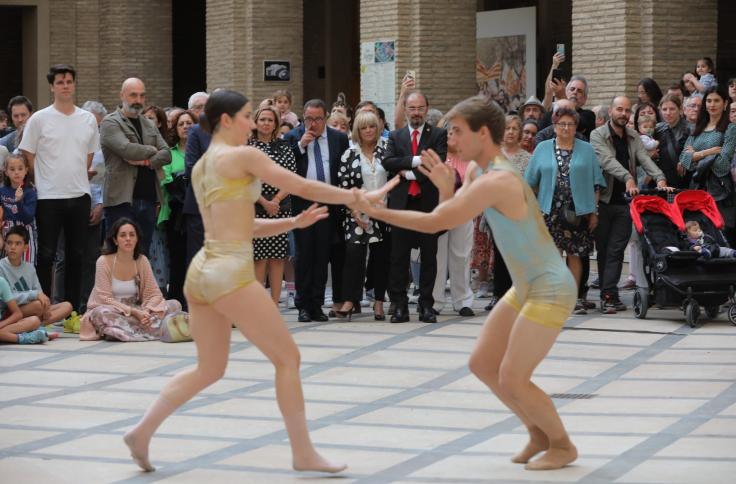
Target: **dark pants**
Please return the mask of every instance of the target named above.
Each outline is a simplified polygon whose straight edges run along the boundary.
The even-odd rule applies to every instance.
[[[398,307],[407,307],[408,299],[406,291],[409,283],[410,265],[411,248],[419,247],[421,268],[420,273],[418,308],[429,309],[434,305],[433,291],[437,268],[437,234],[426,234],[395,227],[392,230],[389,278],[389,292],[391,300]],[[419,201],[411,197],[407,205],[407,210],[419,210]]]
[[[623,204],[607,204],[601,202],[599,208],[599,221],[595,233],[597,252],[597,257],[601,296],[608,295],[618,299],[618,284],[621,274],[625,251],[632,234],[632,222],[628,206]]]
[[[64,236],[66,268],[64,278],[64,300],[69,301],[75,309],[79,311],[80,303],[82,266],[84,259],[84,253],[87,246],[87,237],[90,212],[90,196],[85,194],[81,197],[68,199],[44,199],[38,200],[36,212],[36,219],[38,231],[38,249],[37,274],[44,293],[48,295],[52,294],[53,265],[60,233],[63,229]]]
[[[345,262],[346,243],[342,240],[337,241],[333,240],[330,249],[330,256],[329,260],[331,281],[332,283],[332,297],[333,303],[342,302],[348,300],[343,292],[343,274]],[[357,300],[358,303],[362,297],[359,297]]]
[[[386,286],[388,281],[389,263],[389,241],[385,239],[380,242],[375,242],[371,244],[346,243],[345,260],[343,275],[343,295],[347,301],[360,301],[363,293],[363,282],[367,273],[373,282],[375,300],[382,302],[385,298]],[[368,264],[366,269],[366,256],[369,250]]]
[[[324,302],[324,295],[327,278],[327,273],[330,256],[331,242],[335,224],[328,218],[320,221],[307,228],[294,230],[296,251],[295,258],[295,283],[296,289],[295,304],[297,308],[312,311],[320,310]]]
[[[190,214],[185,214],[186,232],[186,262],[185,269],[189,265],[196,254],[202,248],[204,240],[204,228],[202,219],[200,215]]]
[[[169,276],[168,299],[174,299],[180,302],[183,310],[187,310],[186,300],[183,293],[183,287],[185,279],[187,266],[187,236],[184,230],[184,223],[180,208],[171,203],[172,210],[170,218],[166,223],[167,244],[169,255]]]
[[[493,295],[498,299],[502,298],[505,294],[512,286],[512,281],[504,260],[496,246],[493,252]]]
[[[141,230],[139,247],[142,254],[148,256],[153,233],[156,226],[156,206],[155,202],[145,200],[135,199],[130,203],[125,203],[104,208],[104,214],[108,230],[118,219],[125,217],[132,219],[139,225]]]
[[[590,271],[590,257],[589,253],[584,255],[580,256],[582,268],[580,283],[578,289],[578,298],[583,299],[586,297],[588,289],[587,280],[588,282]]]

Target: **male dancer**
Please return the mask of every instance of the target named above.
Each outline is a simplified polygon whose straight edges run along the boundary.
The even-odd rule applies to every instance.
[[[448,141],[463,160],[473,160],[477,163],[476,176],[466,178],[465,185],[453,196],[454,174],[431,149],[422,153],[422,171],[437,187],[443,202],[430,213],[404,210],[397,211],[371,205],[366,199],[358,207],[369,216],[403,228],[429,233],[452,228],[468,221],[483,211],[494,234],[494,239],[506,262],[514,285],[494,308],[487,318],[469,362],[470,369],[481,380],[515,413],[528,429],[530,440],[526,447],[511,460],[516,463],[525,463],[528,470],[558,469],[577,459],[577,451],[570,439],[550,398],[530,380],[533,371],[548,353],[575,304],[577,291],[573,276],[564,263],[547,230],[534,194],[516,170],[501,155],[501,143],[505,126],[504,114],[497,104],[480,95],[458,103],[447,115],[450,125]],[[534,461],[529,460],[543,450],[543,455]]]

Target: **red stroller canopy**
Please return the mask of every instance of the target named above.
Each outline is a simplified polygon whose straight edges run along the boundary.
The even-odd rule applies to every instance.
[[[638,233],[643,233],[643,227],[641,219],[641,214],[645,212],[656,213],[662,214],[675,224],[680,231],[684,231],[685,227],[681,213],[678,211],[664,199],[658,196],[644,195],[639,195],[634,197],[630,205],[630,213],[635,227]]]
[[[712,221],[715,227],[720,231],[724,226],[724,221],[717,207],[716,203],[710,194],[702,190],[688,190],[680,193],[675,196],[673,206],[682,219],[685,210],[701,212]]]

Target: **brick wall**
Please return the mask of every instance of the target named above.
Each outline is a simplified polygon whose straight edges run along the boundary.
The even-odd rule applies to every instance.
[[[78,73],[77,100],[79,105],[88,100],[100,100],[110,111],[119,103],[119,91],[123,80],[129,77],[138,77],[145,81],[149,103],[168,107],[172,98],[171,0],[158,0],[147,3],[144,9],[133,3],[108,0],[56,0],[50,3],[50,63],[68,63],[74,65]]]
[[[653,77],[664,91],[686,71],[693,68],[697,59],[705,54],[715,58],[717,35],[717,0],[705,0],[698,3],[697,8],[685,0],[573,0],[573,73],[585,75],[591,85],[588,105],[607,104],[614,95],[623,93],[636,98],[636,85],[642,77]]]
[[[381,40],[396,40],[396,92],[397,98],[401,80],[408,69],[416,70],[417,86],[429,96],[432,107],[445,111],[460,100],[476,93],[474,64],[476,48],[476,1],[470,0],[360,0],[360,43]]]
[[[295,107],[301,106],[303,73],[302,50],[302,0],[273,0],[266,2],[251,0],[207,0],[207,85],[209,91],[219,87],[240,90],[256,103],[272,94],[274,90],[283,88],[291,90]],[[287,82],[263,81],[263,60],[291,60],[291,80]]]

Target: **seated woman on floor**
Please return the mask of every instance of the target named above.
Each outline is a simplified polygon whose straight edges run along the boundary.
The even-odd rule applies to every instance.
[[[95,340],[104,338],[123,341],[144,341],[159,340],[161,336],[161,325],[165,318],[181,312],[181,304],[174,300],[164,300],[153,273],[148,258],[139,251],[140,230],[137,224],[129,218],[121,218],[111,226],[96,264],[95,284],[87,304],[88,310],[81,319],[80,340]]]

